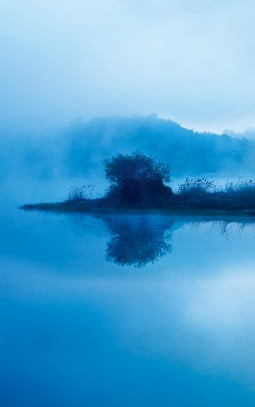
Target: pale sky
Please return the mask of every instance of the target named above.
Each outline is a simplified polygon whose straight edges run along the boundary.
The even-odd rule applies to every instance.
[[[195,129],[220,132],[226,129],[237,131],[255,127],[255,0],[50,0],[0,0],[0,45],[1,49],[0,72],[0,127],[27,129],[64,126],[77,119],[88,119],[99,116],[118,115],[147,115],[152,113],[177,121],[183,125]]]

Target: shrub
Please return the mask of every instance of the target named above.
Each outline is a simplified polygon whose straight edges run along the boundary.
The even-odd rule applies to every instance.
[[[71,187],[69,192],[67,201],[71,201],[84,200],[92,199],[92,197],[94,190],[94,185],[85,185],[81,187]]]
[[[234,182],[227,182],[225,188],[226,193],[250,193],[255,194],[255,179],[252,179],[246,180],[243,178],[239,178],[238,181]]]
[[[216,187],[213,181],[210,181],[205,178],[186,178],[186,179],[183,184],[179,184],[179,194],[184,195],[194,195],[192,196],[200,195],[204,195],[210,193],[214,191]]]
[[[173,193],[171,189],[163,184],[170,181],[170,169],[168,165],[163,164],[152,158],[137,152],[129,155],[118,154],[105,161],[105,171],[106,177],[111,183],[110,187],[107,192],[107,197],[119,205],[138,205],[147,206],[159,204],[170,199]]]

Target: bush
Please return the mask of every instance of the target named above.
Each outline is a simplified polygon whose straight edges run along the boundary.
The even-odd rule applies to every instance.
[[[92,199],[92,197],[94,190],[94,185],[85,185],[81,187],[71,187],[69,192],[67,201],[87,200]]]
[[[183,184],[179,184],[179,194],[184,195],[194,195],[192,196],[199,195],[204,195],[213,192],[215,189],[215,185],[213,181],[210,181],[205,178],[186,178],[186,179]]]
[[[138,205],[148,207],[148,206],[161,205],[169,200],[173,194],[171,189],[163,184],[170,181],[170,169],[168,165],[163,164],[152,158],[137,152],[129,155],[119,154],[105,161],[105,171],[106,177],[111,183],[110,187],[107,192],[108,199],[117,204],[123,206],[131,206]]]
[[[234,182],[227,182],[225,187],[225,191],[230,194],[235,193],[243,194],[244,193],[250,193],[255,194],[255,179],[252,179],[246,180],[243,178],[239,178],[238,181]]]

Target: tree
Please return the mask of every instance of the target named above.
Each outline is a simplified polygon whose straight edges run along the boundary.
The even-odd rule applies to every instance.
[[[119,205],[130,206],[144,206],[144,207],[167,204],[170,198],[173,194],[171,188],[170,188],[163,184],[170,181],[170,170],[169,166],[161,163],[151,157],[146,156],[141,153],[137,152],[129,155],[118,154],[105,161],[105,173],[106,177],[111,183],[110,187],[107,193],[107,198]]]

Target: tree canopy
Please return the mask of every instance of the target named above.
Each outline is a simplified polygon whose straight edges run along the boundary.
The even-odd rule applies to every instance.
[[[137,204],[142,202],[147,205],[149,205],[153,202],[168,198],[172,192],[170,188],[164,185],[164,182],[170,182],[170,169],[169,165],[161,163],[153,158],[138,152],[136,152],[129,155],[118,154],[107,160],[105,160],[105,172],[106,178],[110,181],[111,185],[107,196],[119,200],[119,204]]]
[[[143,182],[153,181],[164,182],[170,182],[170,168],[168,164],[164,164],[150,157],[138,152],[128,155],[118,154],[107,160],[105,160],[105,170],[106,178],[112,182],[118,184],[126,180],[131,180]]]

